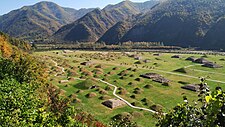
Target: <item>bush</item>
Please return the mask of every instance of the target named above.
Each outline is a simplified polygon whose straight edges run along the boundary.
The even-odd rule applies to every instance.
[[[160,116],[158,121],[157,126],[188,126],[207,127],[224,126],[225,124],[225,93],[220,87],[218,87],[213,91],[211,92],[206,83],[204,83],[204,79],[201,79],[202,83],[200,85],[200,91],[198,95],[199,98],[197,103],[193,105],[189,104],[187,99],[184,95],[184,98],[183,96],[184,102],[183,104],[179,104],[171,110],[168,114]]]
[[[129,113],[126,112],[119,114],[113,117],[112,119],[113,119],[111,123],[110,122],[110,127],[138,127],[136,123],[134,122],[132,122],[132,115]]]

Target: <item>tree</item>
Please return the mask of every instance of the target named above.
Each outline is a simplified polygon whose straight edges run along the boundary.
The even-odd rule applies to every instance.
[[[204,79],[202,79],[202,83],[200,85],[200,91],[198,95],[199,98],[197,102],[199,102],[193,105],[189,104],[187,99],[188,98],[184,97],[184,102],[183,104],[179,104],[175,107],[172,109],[173,110],[165,115],[163,115],[159,116],[159,120],[157,124],[157,126],[164,127],[172,126],[191,127],[195,126],[196,127],[221,127],[225,125],[225,92],[220,88],[222,87],[218,87],[217,86],[215,90],[211,92],[207,85],[208,84],[204,82]]]
[[[34,122],[37,116],[37,109],[39,102],[35,96],[34,97],[34,92],[35,90],[30,83],[20,83],[14,79],[10,79],[6,79],[0,80],[0,113],[0,120],[1,126],[20,126],[29,125]]]

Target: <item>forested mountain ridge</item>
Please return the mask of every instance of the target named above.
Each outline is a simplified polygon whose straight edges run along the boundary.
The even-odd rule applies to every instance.
[[[31,6],[25,6],[19,9],[12,11],[7,14],[0,16],[0,30],[4,32],[9,34],[14,37],[17,37],[29,40],[41,39],[46,37],[57,31],[61,26],[72,22],[81,17],[87,13],[93,10],[94,9],[83,9],[77,10],[70,8],[64,8],[52,2],[40,2],[36,4]]]
[[[58,31],[54,34],[54,38],[57,39],[67,41],[71,41],[76,42],[74,41],[87,42],[94,42],[98,40],[106,31],[118,22],[121,21],[125,21],[125,20],[133,17],[136,15],[149,9],[153,6],[159,2],[157,1],[147,2],[145,3],[149,5],[143,6],[143,4],[138,3],[134,3],[130,1],[124,1],[120,3],[115,5],[109,5],[104,8],[105,9],[99,10],[101,9],[96,9],[93,11],[85,15],[85,16],[78,20],[70,24],[64,26]]]
[[[104,42],[107,44],[116,44],[128,41],[138,42],[142,41],[149,42],[163,42],[165,45],[169,45],[185,47],[198,47],[206,49],[225,49],[225,43],[224,45],[225,38],[223,34],[225,12],[225,1],[221,0],[197,0],[159,0],[161,1],[152,0],[142,3],[135,3],[127,0],[115,5],[109,5],[102,9],[83,9],[77,10],[69,8],[64,8],[51,2],[41,2],[31,6],[27,6],[9,13],[0,17],[0,30],[9,34],[12,36],[31,41],[36,40],[41,42],[45,39],[55,42]]]
[[[213,42],[217,44],[217,48],[223,45],[221,41],[217,41],[216,35],[221,33],[213,32],[210,33],[215,35],[213,36],[208,34],[215,26],[218,22],[225,14],[225,1],[221,0],[213,0],[215,1],[207,0],[168,0],[163,2],[159,5],[155,7],[142,18],[140,22],[135,25],[132,29],[127,32],[125,36],[121,40],[121,42],[128,41],[145,41],[162,42],[166,45],[190,46],[203,47],[208,48],[202,45],[208,45],[209,47],[213,46],[208,44],[207,40],[210,40],[209,35],[211,38],[211,40],[215,40]],[[223,28],[218,28],[218,24],[217,26],[218,30]]]

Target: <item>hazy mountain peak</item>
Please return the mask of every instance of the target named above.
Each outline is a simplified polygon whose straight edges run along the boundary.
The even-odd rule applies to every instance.
[[[64,25],[72,22],[80,18],[86,14],[87,13],[93,10],[94,9],[85,9],[77,10],[70,8],[65,8],[58,5],[52,2],[43,1],[33,5],[29,6],[25,6],[19,9],[12,11],[9,13],[2,16],[0,16],[0,30],[9,34],[15,37],[19,37],[30,40],[37,39],[41,39],[48,36],[57,31],[60,27]]]

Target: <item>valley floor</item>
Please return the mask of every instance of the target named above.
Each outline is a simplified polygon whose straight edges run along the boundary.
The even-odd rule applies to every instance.
[[[150,126],[154,126],[157,120],[153,116],[155,111],[161,110],[166,112],[179,103],[182,103],[182,96],[187,96],[191,104],[192,102],[197,99],[197,93],[187,90],[181,88],[182,86],[190,84],[200,84],[200,77],[204,77],[212,90],[217,86],[225,87],[225,78],[224,80],[225,71],[224,67],[220,68],[210,68],[204,67],[200,64],[185,60],[188,57],[193,56],[197,58],[203,57],[208,60],[220,65],[225,66],[224,56],[216,55],[207,55],[180,54],[181,58],[170,58],[173,56],[178,54],[166,53],[138,52],[109,52],[87,51],[58,50],[58,51],[35,52],[33,55],[46,63],[50,75],[49,82],[57,86],[61,89],[63,94],[73,99],[73,103],[76,107],[94,115],[96,118],[105,123],[109,123],[113,117],[119,114],[129,114],[133,120],[143,127]],[[141,74],[150,73],[150,72],[159,74],[170,80],[169,86],[165,86],[160,83],[152,81],[153,80],[140,77]],[[127,102],[128,105],[119,107],[112,109],[106,107],[101,103],[106,100],[118,97]],[[92,89],[89,88],[95,84],[96,87]],[[88,83],[83,83],[88,79]]]

